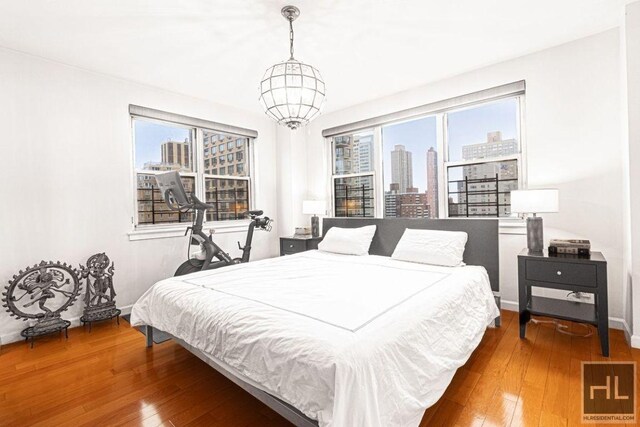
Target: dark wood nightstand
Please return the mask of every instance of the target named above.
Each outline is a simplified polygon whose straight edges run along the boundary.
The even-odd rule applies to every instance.
[[[289,255],[309,250],[318,249],[318,244],[322,239],[322,237],[290,237],[280,237],[280,256]]]
[[[520,338],[525,338],[526,326],[532,315],[537,315],[590,324],[597,326],[603,356],[608,357],[609,353],[609,338],[607,284],[607,263],[603,255],[599,252],[591,252],[590,258],[585,258],[572,255],[549,256],[546,251],[542,254],[530,253],[525,248],[518,256],[518,274]],[[594,294],[595,304],[585,303],[531,295],[531,287],[563,290]]]

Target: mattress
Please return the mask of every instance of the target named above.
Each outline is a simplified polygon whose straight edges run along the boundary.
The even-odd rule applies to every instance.
[[[499,314],[485,268],[476,266],[439,267],[405,262],[379,256],[352,256],[310,251],[299,254],[232,266],[164,280],[155,284],[133,306],[131,320],[133,325],[149,325],[178,337],[262,389],[295,407],[322,426],[418,426],[425,410],[440,398],[458,368],[463,365],[480,342],[486,328]]]

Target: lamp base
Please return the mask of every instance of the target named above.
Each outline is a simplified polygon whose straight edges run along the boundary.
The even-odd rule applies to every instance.
[[[541,253],[543,250],[543,221],[541,217],[528,217],[527,220],[527,245],[529,252]]]
[[[311,218],[312,237],[319,237],[319,217],[315,215],[314,214]]]

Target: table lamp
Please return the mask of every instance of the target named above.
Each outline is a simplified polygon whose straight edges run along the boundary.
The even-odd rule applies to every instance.
[[[303,214],[308,214],[313,215],[311,219],[312,237],[319,237],[319,219],[318,214],[326,214],[326,201],[310,200],[307,201],[303,201]]]
[[[540,253],[543,251],[543,219],[535,215],[539,213],[549,213],[558,212],[559,206],[558,189],[534,189],[532,190],[515,190],[510,192],[511,202],[511,213],[533,214],[533,217],[527,217],[527,246],[529,251]]]

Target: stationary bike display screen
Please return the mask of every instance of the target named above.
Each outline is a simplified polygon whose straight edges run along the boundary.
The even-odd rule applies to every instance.
[[[191,203],[189,200],[177,170],[168,172],[156,175],[156,180],[163,199],[168,205],[173,205],[177,204],[179,206],[189,205]]]

